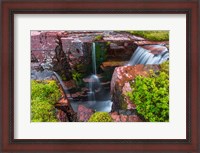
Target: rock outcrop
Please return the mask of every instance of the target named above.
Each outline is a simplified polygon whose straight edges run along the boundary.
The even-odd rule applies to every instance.
[[[53,70],[57,72],[64,78],[66,77],[68,81],[71,77],[70,71],[76,69],[74,70],[78,70],[82,66],[81,71],[86,72],[86,69],[91,65],[91,61],[92,43],[95,42],[105,43],[105,46],[107,50],[107,58],[113,61],[128,61],[135,50],[138,46],[142,46],[147,49],[152,50],[153,45],[159,45],[164,46],[168,45],[168,41],[162,42],[148,41],[143,38],[135,36],[129,33],[125,32],[103,31],[31,31],[31,65],[32,70],[37,70],[46,69]],[[100,35],[102,39],[97,39]],[[154,53],[157,51],[153,51]]]
[[[113,103],[112,108],[113,113],[115,111],[130,109],[135,109],[136,106],[135,106],[134,102],[130,101],[130,100],[126,94],[127,92],[131,91],[130,83],[133,82],[134,82],[135,77],[139,75],[143,76],[147,76],[148,73],[147,72],[151,69],[155,71],[160,69],[158,65],[136,65],[134,66],[123,66],[115,68],[115,70],[112,77],[111,84],[111,95]]]
[[[70,103],[69,100],[63,97],[64,98],[62,98],[56,103],[55,108],[58,109],[57,114],[58,115],[56,115],[59,121],[62,122],[73,122],[77,121],[77,113],[74,112],[73,108],[72,108]]]
[[[117,112],[113,112],[110,114],[112,119],[113,119],[114,122],[140,122],[144,121],[140,119],[139,116],[138,116],[134,114],[129,115],[125,114],[120,114]]]

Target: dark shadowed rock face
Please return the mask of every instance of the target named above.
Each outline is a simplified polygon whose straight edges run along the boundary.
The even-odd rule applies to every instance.
[[[57,111],[57,115],[56,115],[59,121],[64,122],[73,122],[77,121],[77,114],[76,114],[71,106],[71,105],[68,99],[67,99],[63,97],[64,98],[62,98],[55,104],[55,108],[59,111]]]
[[[79,122],[87,122],[91,116],[94,112],[93,110],[85,107],[86,106],[80,105],[78,106],[77,117]]]
[[[115,68],[115,70],[112,77],[111,84],[111,95],[113,103],[112,107],[112,111],[118,111],[122,109],[135,109],[135,107],[136,107],[134,103],[130,101],[130,100],[127,95],[126,97],[126,92],[127,92],[131,91],[130,82],[133,81],[134,81],[135,77],[139,75],[143,76],[147,76],[147,73],[150,69],[157,70],[159,69],[159,66],[155,65],[136,65],[134,66],[123,66]]]

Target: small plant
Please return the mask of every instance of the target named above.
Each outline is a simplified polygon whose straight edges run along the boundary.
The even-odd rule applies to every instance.
[[[96,41],[102,40],[103,39],[103,35],[98,35],[93,39]]]
[[[110,46],[111,42],[109,40],[107,43],[106,41],[106,46]]]
[[[89,122],[112,122],[112,119],[110,115],[108,114],[110,113],[104,112],[95,112],[90,118],[88,121]]]
[[[135,79],[134,83],[131,84],[132,92],[128,92],[127,94],[132,102],[134,102],[136,105],[137,112],[145,118],[145,120],[152,122],[168,122],[169,120],[169,69],[169,62],[164,62],[166,63],[161,64],[161,70],[155,73],[151,69],[148,77],[138,76]]]
[[[32,80],[31,83],[31,121],[34,122],[55,122],[57,121],[55,113],[55,109],[54,105],[58,100],[61,96],[61,94],[58,86],[55,81],[38,81]]]
[[[77,71],[76,70],[72,70],[72,77],[75,82],[77,86],[78,87],[79,87],[83,84],[83,80],[81,79],[83,79],[83,75]]]

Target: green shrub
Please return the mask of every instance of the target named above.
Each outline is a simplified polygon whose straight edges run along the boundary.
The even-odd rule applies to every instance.
[[[90,118],[88,121],[89,122],[112,122],[112,119],[110,115],[108,114],[110,113],[104,112],[95,112]]]
[[[169,69],[169,62],[164,62],[166,63],[161,64],[161,70],[155,73],[151,70],[148,77],[138,76],[135,79],[134,83],[131,84],[132,92],[127,93],[127,94],[130,98],[130,100],[134,102],[136,105],[137,112],[144,117],[146,121],[155,122],[168,122],[169,120]]]
[[[169,39],[169,32],[167,31],[127,31],[134,35],[139,36],[140,36],[149,40],[158,41],[168,41]]]
[[[55,114],[55,109],[54,105],[58,100],[61,96],[61,94],[58,86],[55,81],[38,81],[32,80],[31,83],[31,121],[34,122],[56,122],[57,120]]]

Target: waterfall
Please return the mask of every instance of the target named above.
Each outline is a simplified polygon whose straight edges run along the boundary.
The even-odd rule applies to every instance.
[[[155,55],[151,53],[150,52],[150,51],[138,46],[127,65],[129,66],[138,64],[161,64],[163,62],[168,60],[169,58],[169,52],[168,50],[164,50],[159,54]]]
[[[101,90],[101,86],[99,78],[95,75],[91,75],[89,78],[89,85],[88,100],[91,101],[96,101],[95,94],[95,93],[100,91]]]
[[[93,73],[89,78],[89,83],[88,81],[89,85],[88,100],[91,101],[96,101],[95,94],[95,93],[100,91],[101,89],[100,81],[97,75],[96,64],[96,46],[94,41],[92,44],[92,63]]]
[[[68,88],[65,86],[60,76],[55,72],[53,72],[53,75],[55,75],[60,84],[64,94],[65,98],[67,98],[67,94],[69,94]]]
[[[96,51],[95,44],[93,41],[92,46],[92,65],[93,69],[93,73],[95,76],[97,72],[96,69]]]

